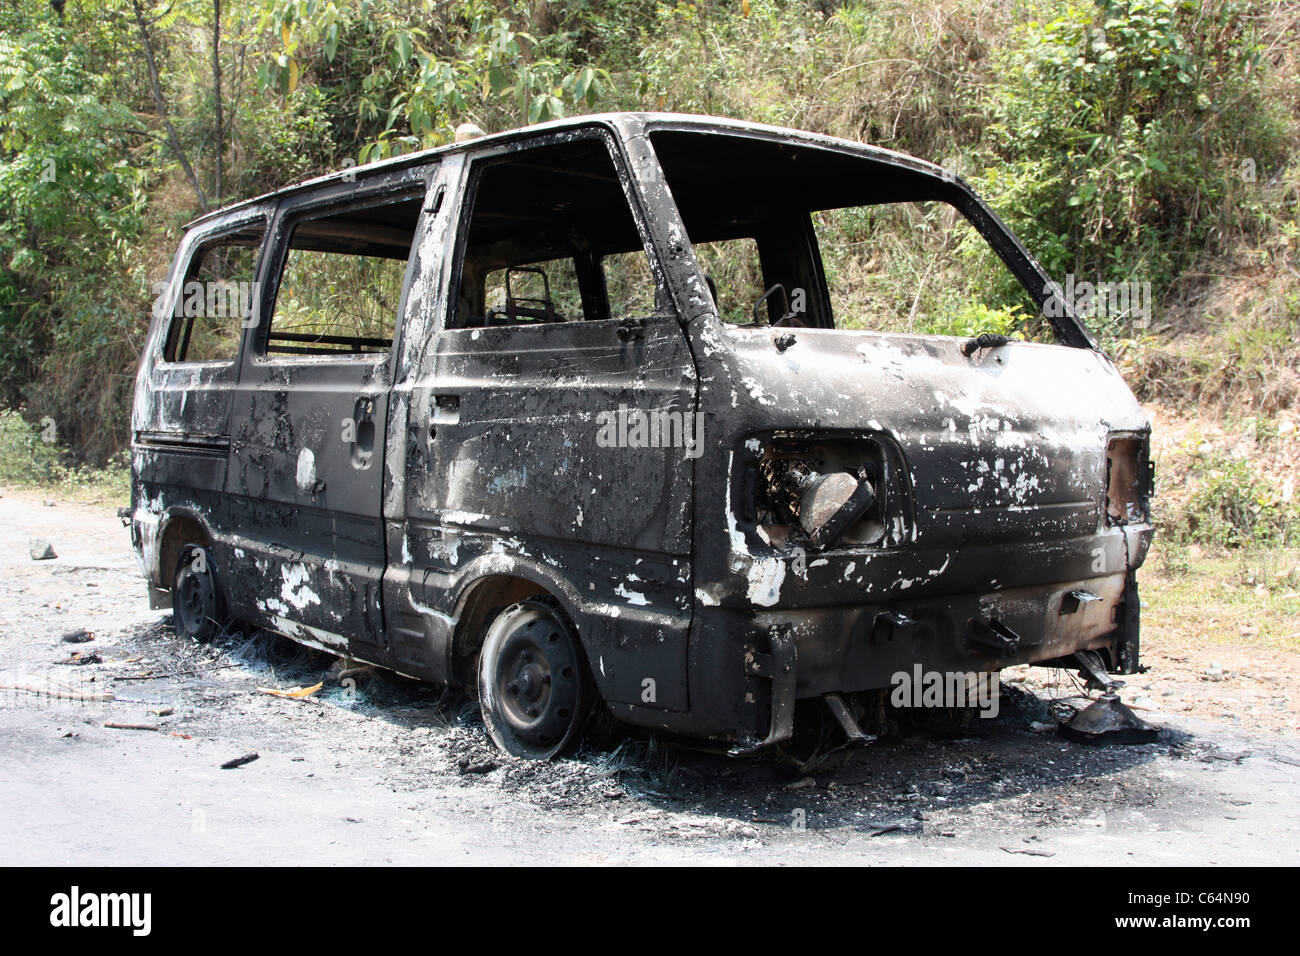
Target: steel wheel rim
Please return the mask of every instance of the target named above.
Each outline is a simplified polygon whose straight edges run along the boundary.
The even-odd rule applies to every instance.
[[[563,623],[550,614],[539,610],[527,619],[514,624],[497,645],[489,681],[495,705],[495,719],[491,723],[507,749],[519,756],[548,757],[558,752],[571,739],[582,702],[580,663],[572,636]]]
[[[211,599],[214,592],[209,578],[197,572],[187,563],[180,575],[177,585],[178,592],[175,608],[185,632],[191,635],[198,632],[207,618],[212,614]]]

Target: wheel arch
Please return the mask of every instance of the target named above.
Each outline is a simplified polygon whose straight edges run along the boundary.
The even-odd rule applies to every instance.
[[[155,565],[153,569],[157,586],[168,591],[172,586],[175,569],[181,550],[187,545],[195,543],[211,550],[215,539],[210,528],[197,513],[187,509],[176,508],[165,514],[158,536]]]
[[[530,597],[548,597],[554,600],[566,616],[585,652],[582,623],[582,612],[572,588],[563,580],[528,562],[515,561],[505,562],[489,560],[497,556],[485,556],[466,568],[457,587],[451,606],[456,624],[452,634],[449,660],[452,678],[463,686],[473,686],[476,680],[475,662],[491,621],[506,607]]]

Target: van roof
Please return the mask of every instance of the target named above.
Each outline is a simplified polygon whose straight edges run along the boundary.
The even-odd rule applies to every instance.
[[[900,152],[831,136],[796,129],[705,115],[661,112],[619,112],[580,115],[500,132],[339,170],[293,184],[207,212],[184,225],[187,229],[216,217],[283,197],[307,188],[340,181],[361,171],[397,169],[426,162],[432,158],[462,151],[475,151],[487,144],[494,144],[546,132],[601,125],[617,131],[632,126],[668,126],[678,130],[705,133],[759,133],[769,138],[777,138],[800,144],[853,151],[880,162],[904,167],[938,176],[953,177],[940,166]]]

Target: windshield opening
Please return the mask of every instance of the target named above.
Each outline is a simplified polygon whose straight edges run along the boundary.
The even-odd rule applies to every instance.
[[[1055,333],[1024,285],[989,242],[954,203],[964,194],[956,186],[915,170],[835,150],[734,134],[659,130],[650,136],[721,319],[729,324],[829,328],[969,336],[985,333],[1052,341]]]

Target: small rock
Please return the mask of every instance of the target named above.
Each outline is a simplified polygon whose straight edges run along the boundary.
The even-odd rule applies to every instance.
[[[470,774],[486,774],[497,768],[497,762],[490,760],[486,760],[478,762],[472,762],[467,758],[461,758],[458,763],[458,767],[459,773],[463,775]]]
[[[66,632],[62,635],[61,640],[68,643],[85,643],[95,640],[93,632],[83,629],[78,629]]]
[[[30,557],[34,560],[48,560],[58,557],[49,540],[42,538],[34,538],[30,540],[29,549]]]
[[[1039,733],[1054,732],[1057,728],[1055,724],[1039,721],[1031,721],[1028,728],[1035,733]]]

